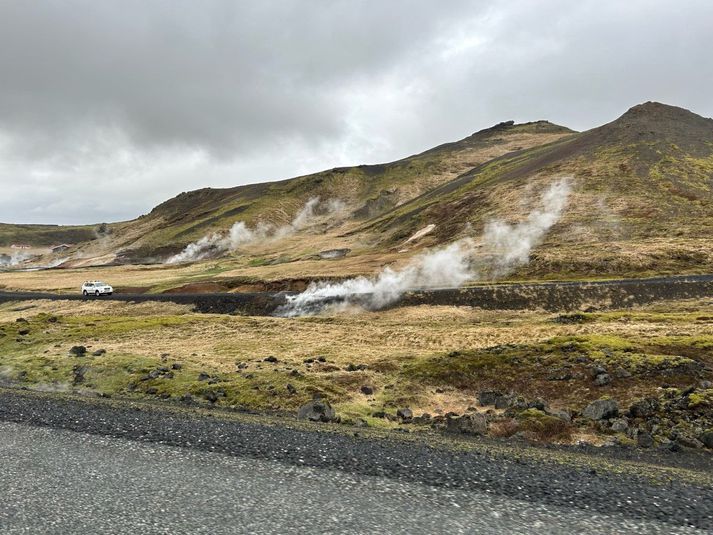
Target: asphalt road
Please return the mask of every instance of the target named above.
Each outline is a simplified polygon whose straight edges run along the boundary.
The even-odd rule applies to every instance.
[[[665,300],[713,297],[713,274],[657,277],[644,279],[628,279],[587,282],[561,282],[486,284],[464,288],[449,288],[418,290],[411,290],[390,306],[439,305],[474,306],[486,309],[525,309],[540,308],[552,311],[576,310],[592,306],[600,308],[621,308]],[[0,303],[7,302],[41,299],[60,300],[114,300],[128,302],[161,301],[192,305],[198,312],[215,313],[238,313],[254,315],[272,315],[287,302],[287,296],[296,292],[206,293],[123,294],[119,292],[111,296],[85,297],[80,294],[64,294],[32,292],[5,292],[0,292]],[[319,309],[321,304],[315,304],[315,310]],[[366,295],[361,299],[368,300]]]
[[[0,532],[7,534],[76,533],[318,533],[452,533],[643,534],[704,533],[704,531],[649,520],[629,519],[619,514],[602,514],[517,500],[481,492],[456,490],[374,476],[284,464],[274,461],[244,458],[190,449],[0,421]]]

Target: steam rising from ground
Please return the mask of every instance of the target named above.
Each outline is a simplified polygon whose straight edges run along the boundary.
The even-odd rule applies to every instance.
[[[541,242],[547,232],[560,218],[567,204],[571,188],[570,178],[562,178],[551,184],[542,194],[539,207],[530,212],[524,220],[513,225],[499,220],[488,223],[480,240],[469,238],[459,240],[443,248],[420,255],[404,268],[398,271],[387,267],[374,278],[358,277],[338,283],[313,283],[301,294],[289,298],[288,303],[277,311],[277,315],[290,317],[313,314],[328,310],[336,310],[358,306],[371,310],[380,309],[396,301],[408,290],[460,286],[467,281],[480,279],[483,275],[502,276],[528,262],[531,250]]]
[[[191,243],[181,252],[169,258],[165,263],[172,264],[196,261],[221,255],[230,251],[234,251],[240,247],[248,244],[275,238],[282,238],[308,227],[320,216],[328,215],[332,216],[342,214],[345,210],[345,204],[336,198],[321,202],[319,197],[312,197],[305,204],[289,224],[278,227],[274,225],[260,222],[253,228],[248,227],[244,222],[238,221],[230,228],[227,234],[218,232],[205,236],[196,242]]]
[[[20,252],[16,252],[11,255],[4,254],[0,254],[0,267],[10,267],[18,265],[31,258],[33,255],[26,253]]]

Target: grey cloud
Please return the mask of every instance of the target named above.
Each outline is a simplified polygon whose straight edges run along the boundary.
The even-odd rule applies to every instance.
[[[87,222],[131,218],[181,190],[276,179],[336,166],[395,159],[465,135],[499,121],[546,119],[582,130],[612,119],[632,105],[652,98],[687,107],[704,115],[713,115],[709,91],[713,77],[713,64],[708,57],[713,45],[713,4],[706,1],[544,1],[447,2],[392,0],[201,2],[154,0],[31,2],[19,0],[0,3],[0,221],[45,222]],[[87,202],[80,193],[98,187],[107,197],[100,203]]]

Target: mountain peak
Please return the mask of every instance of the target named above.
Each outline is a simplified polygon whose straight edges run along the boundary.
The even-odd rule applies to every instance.
[[[678,120],[703,119],[702,117],[684,108],[653,101],[648,101],[641,104],[636,105],[632,107],[620,117],[620,119],[647,120]]]
[[[713,120],[703,117],[683,108],[652,101],[633,106],[617,119],[605,125],[591,130],[586,133],[584,139],[591,143],[626,144],[645,142],[651,144],[675,144],[693,153],[707,153],[710,149],[707,143],[713,140]]]

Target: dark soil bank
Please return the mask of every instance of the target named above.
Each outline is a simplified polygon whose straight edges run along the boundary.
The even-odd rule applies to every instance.
[[[585,308],[605,309],[622,308],[665,300],[713,297],[713,274],[592,282],[570,282],[495,284],[456,289],[417,290],[408,292],[392,306],[437,305],[472,306],[488,309],[543,309],[553,311],[579,310]],[[162,301],[193,305],[197,311],[207,313],[233,313],[253,315],[271,315],[286,302],[287,296],[296,292],[254,292],[244,293],[116,294],[99,298],[129,302]],[[0,302],[37,299],[69,299],[73,300],[92,299],[78,295],[61,295],[50,293],[22,292],[0,292]]]
[[[576,508],[597,513],[620,513],[631,518],[654,519],[680,526],[687,525],[709,530],[713,524],[713,487],[685,481],[685,469],[676,479],[654,482],[625,470],[615,474],[617,462],[614,457],[606,457],[615,470],[598,472],[586,463],[557,463],[558,449],[551,449],[553,462],[543,462],[541,456],[528,455],[528,448],[505,450],[485,444],[480,448],[459,449],[442,444],[435,446],[419,441],[380,437],[364,438],[344,432],[327,432],[226,418],[216,412],[215,417],[163,409],[157,406],[109,401],[90,401],[20,391],[0,390],[0,420],[166,444],[252,458],[275,460],[283,463],[345,471],[365,475],[376,475],[431,485],[488,492],[528,501]],[[700,455],[685,461],[697,471],[710,471],[710,458]],[[664,464],[653,454],[646,462],[650,464]],[[601,451],[595,458],[602,461]]]

